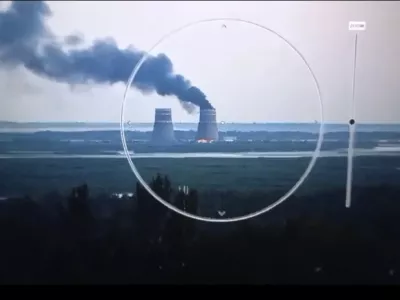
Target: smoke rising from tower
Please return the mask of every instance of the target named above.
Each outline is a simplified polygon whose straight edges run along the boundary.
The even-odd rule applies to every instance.
[[[59,40],[45,24],[46,18],[52,15],[47,4],[43,1],[13,1],[10,8],[6,11],[0,11],[0,66],[13,67],[22,65],[27,69],[36,74],[54,81],[70,84],[83,84],[91,82],[102,84],[126,83],[134,67],[146,53],[131,47],[120,49],[112,38],[96,40],[90,47],[82,49],[65,49],[81,42],[83,37],[71,35]],[[155,92],[162,96],[176,96],[180,101],[185,103],[184,107],[189,112],[193,110],[191,104],[195,105],[202,109],[213,108],[204,94],[199,88],[191,85],[190,81],[181,75],[174,73],[172,61],[165,55],[161,54],[147,58],[139,71],[133,85],[143,93]]]
[[[196,140],[214,141],[218,140],[218,130],[216,118],[216,110],[214,109],[201,109],[200,112],[198,127],[197,133]]]

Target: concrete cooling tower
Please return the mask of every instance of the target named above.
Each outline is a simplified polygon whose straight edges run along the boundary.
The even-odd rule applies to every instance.
[[[201,109],[200,114],[197,133],[196,140],[199,141],[209,142],[218,140],[218,130],[216,118],[216,110],[214,109]]]
[[[157,108],[155,111],[155,119],[153,129],[151,143],[161,145],[171,144],[175,142],[174,131],[172,120],[171,109],[165,108]]]

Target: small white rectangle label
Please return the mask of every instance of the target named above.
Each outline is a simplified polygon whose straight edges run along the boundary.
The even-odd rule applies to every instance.
[[[349,30],[352,31],[364,31],[366,28],[366,22],[364,21],[350,21],[349,24]]]

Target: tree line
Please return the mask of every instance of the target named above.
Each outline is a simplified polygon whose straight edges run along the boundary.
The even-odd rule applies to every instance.
[[[395,187],[360,188],[355,190],[354,209],[346,209],[335,200],[343,197],[342,190],[295,198],[289,205],[280,207],[275,212],[253,220],[230,224],[206,224],[183,217],[169,210],[152,198],[140,184],[136,184],[133,196],[103,199],[91,197],[89,187],[84,184],[72,189],[69,195],[51,194],[44,199],[33,199],[28,196],[0,201],[0,283],[26,283],[30,284],[59,283],[217,283],[294,284],[363,284],[399,283],[400,261],[400,230],[398,216],[400,205],[398,201],[399,189]],[[169,177],[158,174],[148,183],[156,193],[180,209],[197,215],[201,200],[196,189],[185,191],[174,189]],[[107,217],[101,217],[96,213],[105,202]],[[249,191],[247,200],[244,194],[242,201],[249,201],[253,196]]]

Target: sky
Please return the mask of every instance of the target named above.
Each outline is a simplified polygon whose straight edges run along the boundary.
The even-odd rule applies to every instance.
[[[359,122],[400,123],[400,85],[397,80],[400,76],[400,2],[368,1],[343,2],[339,1],[327,2],[225,2],[212,1],[192,2],[166,2],[68,1],[62,2],[52,1],[47,3],[52,13],[46,20],[46,25],[59,40],[71,35],[83,40],[76,49],[86,49],[97,39],[112,38],[121,50],[131,45],[142,51],[148,51],[162,38],[176,29],[199,20],[218,18],[237,18],[257,23],[278,33],[291,43],[303,56],[309,64],[319,82],[322,98],[320,103],[312,77],[300,57],[283,41],[271,32],[243,22],[225,21],[205,22],[188,27],[166,39],[148,54],[154,56],[163,52],[171,61],[174,73],[183,76],[202,91],[216,111],[218,122],[312,122],[321,120],[320,107],[322,102],[325,122],[347,122],[351,117],[352,83],[355,33],[348,31],[348,21],[367,21],[367,30],[358,34],[355,104],[356,112],[355,119]],[[125,87],[124,82],[112,84],[94,82],[71,84],[56,81],[34,73],[22,65],[6,66],[0,64],[0,120],[13,121],[43,121],[119,122]],[[161,96],[156,93],[143,93],[135,88],[130,88],[126,104],[125,120],[132,122],[152,122],[154,118],[154,109],[158,107],[172,107],[173,122],[197,122],[198,114],[184,110],[175,96]],[[5,11],[10,6],[3,0],[0,4],[0,11]]]

